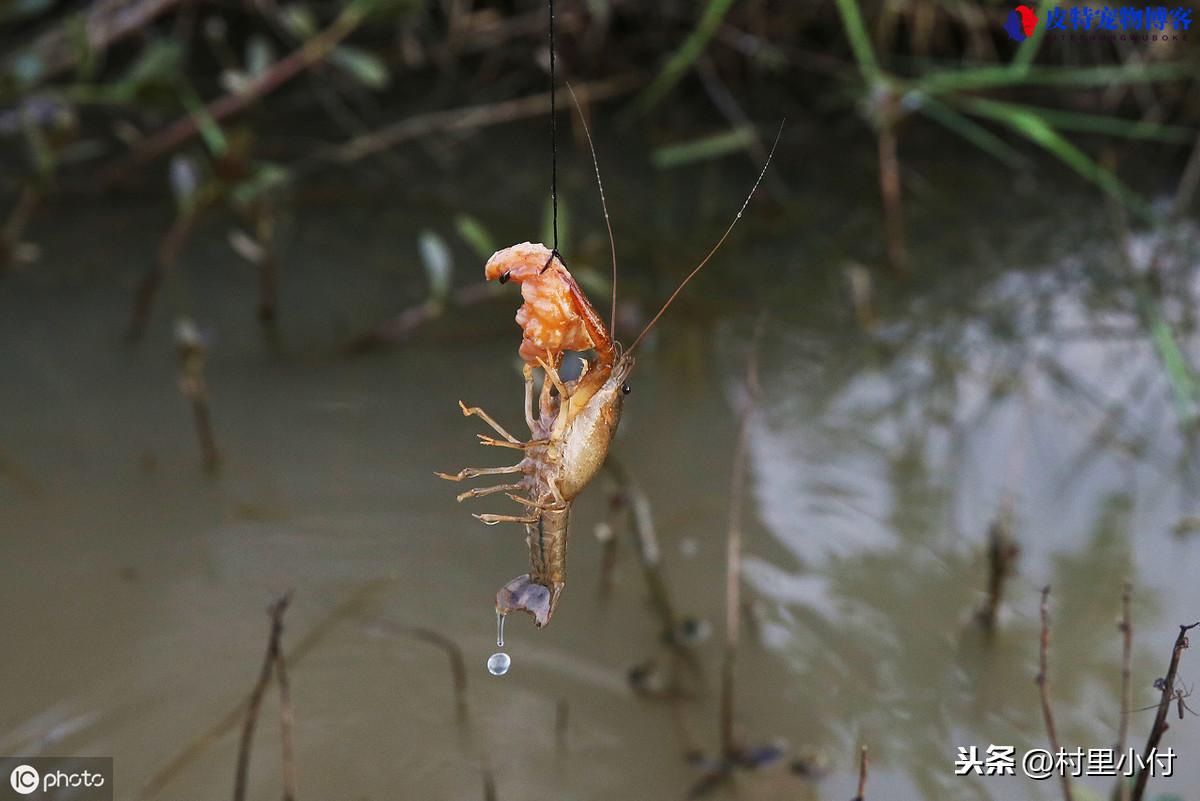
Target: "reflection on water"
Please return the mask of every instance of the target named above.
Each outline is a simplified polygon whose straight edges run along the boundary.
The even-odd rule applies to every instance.
[[[1036,586],[1049,582],[1054,597],[1053,686],[1066,741],[1088,748],[1113,744],[1119,711],[1119,640],[1114,629],[1124,580],[1134,581],[1143,621],[1160,605],[1186,620],[1196,615],[1193,584],[1162,575],[1184,547],[1171,534],[1194,499],[1189,444],[1181,433],[1170,384],[1138,322],[1133,288],[1115,272],[1126,267],[1112,248],[1063,257],[1032,272],[1008,271],[943,303],[918,299],[910,316],[861,341],[833,338],[802,323],[783,330],[775,357],[778,386],[753,428],[751,441],[760,518],[784,553],[748,559],[747,577],[772,608],[766,639],[795,668],[802,686],[823,688],[813,700],[825,725],[818,738],[879,741],[879,756],[906,771],[922,798],[1007,789],[1003,781],[972,782],[948,775],[946,762],[954,744],[1042,746],[1046,737],[1030,688],[1037,643]],[[1012,596],[1016,607],[997,642],[986,643],[971,617],[986,584],[982,534],[1010,503],[1016,506],[1022,569]],[[1187,279],[1170,305],[1190,309],[1198,290],[1197,273],[1181,263],[1173,272]],[[1171,638],[1162,636],[1141,677],[1164,670]],[[1136,688],[1140,706],[1158,700],[1147,679]],[[789,369],[789,351],[806,353],[801,369]],[[1135,241],[1134,262],[1150,247]],[[1183,731],[1183,748],[1198,741]],[[1191,228],[1179,242],[1195,242]]]
[[[225,470],[215,481],[200,472],[164,316],[139,351],[119,346],[131,286],[154,247],[138,235],[167,222],[156,204],[118,208],[122,228],[87,208],[67,239],[46,235],[46,263],[0,287],[0,362],[9,391],[0,393],[0,602],[9,650],[0,668],[0,752],[114,754],[123,797],[222,797],[232,778],[237,710],[261,659],[269,599],[292,589],[287,632],[301,794],[307,797],[480,797],[490,781],[500,798],[680,798],[698,779],[684,752],[715,750],[718,636],[692,646],[701,673],[674,702],[650,667],[663,664],[660,620],[649,601],[634,542],[619,526],[615,553],[591,534],[609,515],[601,482],[584,493],[575,510],[569,583],[554,624],[542,632],[514,621],[504,639],[519,668],[497,682],[487,675],[493,587],[527,559],[520,531],[479,527],[431,472],[481,459],[455,402],[481,403],[504,424],[519,422],[520,384],[512,367],[515,296],[438,319],[404,348],[355,359],[333,358],[334,345],[423,295],[414,284],[417,234],[467,210],[513,241],[534,236],[513,197],[538,198],[539,187],[516,182],[505,199],[488,192],[494,160],[482,153],[453,185],[435,181],[421,204],[399,191],[294,211],[277,346],[264,346],[253,324],[253,278],[227,253],[223,221],[212,221],[186,253],[176,305],[214,332],[208,379]],[[1053,796],[1058,788],[1014,779],[959,779],[951,776],[958,745],[1045,745],[1035,685],[1038,588],[1052,584],[1051,688],[1064,746],[1110,746],[1117,735],[1120,639],[1115,627],[1124,579],[1135,582],[1135,706],[1150,705],[1177,623],[1200,617],[1187,519],[1196,515],[1194,451],[1179,432],[1183,409],[1141,315],[1121,251],[1048,208],[1033,207],[1019,237],[1000,245],[966,222],[922,241],[920,276],[904,288],[876,279],[877,328],[860,331],[844,281],[849,236],[806,224],[827,215],[862,229],[861,197],[829,198],[819,166],[794,206],[753,206],[738,244],[674,308],[642,356],[615,451],[652,508],[665,579],[680,617],[721,621],[726,496],[735,422],[727,398],[743,376],[742,344],[760,305],[772,311],[762,356],[763,401],[750,433],[754,522],[746,536],[753,630],[739,653],[738,723],[747,743],[782,741],[789,760],[738,776],[738,797],[850,798],[857,743],[871,745],[872,787],[889,800]],[[653,198],[639,193],[645,170],[631,157],[606,177],[616,210],[629,311],[652,307],[723,219],[693,197],[696,186],[740,185],[748,167],[730,163],[656,179]],[[1021,555],[993,641],[972,622],[987,585],[986,531],[1006,508]],[[1185,335],[1198,293],[1195,252],[1157,258],[1165,316]],[[1200,731],[1189,718],[1170,729],[1180,776],[1151,784],[1154,793],[1198,785]],[[260,725],[251,775],[252,798],[278,795],[278,731]],[[593,219],[587,162],[564,179],[578,232]],[[578,235],[581,266],[604,266],[603,240]],[[1155,238],[1140,234],[1129,246],[1135,271],[1154,261]],[[962,221],[987,217],[985,198],[956,198]],[[1130,740],[1141,744],[1152,713],[1135,713]],[[480,268],[464,247],[454,255],[463,274]],[[614,558],[609,594],[599,576]]]

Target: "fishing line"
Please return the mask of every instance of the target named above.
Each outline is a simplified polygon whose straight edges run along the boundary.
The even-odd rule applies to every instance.
[[[549,37],[550,47],[549,54],[550,76],[550,104],[552,159],[551,184],[553,247],[552,254],[557,255],[559,243],[558,225],[557,184],[557,141],[556,106],[555,25],[554,0],[548,0],[549,10]]]

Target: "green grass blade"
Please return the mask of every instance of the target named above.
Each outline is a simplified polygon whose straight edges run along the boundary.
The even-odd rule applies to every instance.
[[[1070,130],[1140,140],[1174,143],[1191,143],[1195,137],[1195,131],[1183,126],[1170,125],[1147,121],[1129,120],[1114,116],[1077,112],[1041,107],[1023,106],[1027,110],[1036,114],[1057,130]]]
[[[1138,303],[1151,336],[1151,340],[1168,376],[1181,422],[1187,425],[1196,419],[1200,397],[1200,386],[1169,325],[1146,288],[1141,286],[1138,291]]]
[[[1184,63],[1170,62],[1142,65],[1135,69],[1117,65],[1080,68],[1068,67],[1032,67],[1021,73],[1006,66],[984,67],[961,69],[945,69],[925,74],[916,80],[915,85],[928,94],[980,90],[1003,87],[1048,86],[1101,87],[1186,79],[1195,76],[1195,66]]]
[[[880,75],[880,68],[860,11],[857,0],[837,0],[837,6],[856,61],[864,78],[873,83]]]
[[[1028,159],[1005,141],[971,119],[933,98],[923,98],[920,111],[978,148],[1012,169],[1020,170],[1028,167]]]
[[[697,161],[711,160],[733,152],[744,151],[752,145],[755,135],[753,129],[743,126],[729,131],[655,149],[651,156],[653,164],[660,169],[666,169]]]
[[[1132,211],[1148,222],[1154,222],[1157,218],[1149,204],[1117,178],[1112,172],[1098,164],[1057,132],[1036,113],[1024,107],[988,100],[963,98],[958,102],[970,113],[996,120],[1005,124],[1021,135],[1038,145],[1104,191],[1124,204]]]
[[[477,218],[466,214],[459,214],[455,220],[455,227],[460,236],[472,249],[479,258],[486,260],[498,250],[494,240],[491,235]]]
[[[190,86],[185,86],[179,93],[180,99],[185,108],[195,121],[197,129],[211,154],[216,157],[222,157],[228,150],[228,143],[224,134],[218,123],[213,119],[204,103]]]
[[[733,4],[734,0],[709,0],[697,26],[678,49],[671,56],[656,77],[637,99],[636,106],[643,111],[648,110],[657,104],[678,82],[705,50],[709,41],[721,24]]]

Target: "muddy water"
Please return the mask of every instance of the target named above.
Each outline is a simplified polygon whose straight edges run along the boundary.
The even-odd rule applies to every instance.
[[[114,755],[119,797],[192,798],[224,798],[231,786],[237,734],[222,724],[251,688],[265,645],[268,601],[289,589],[295,598],[287,619],[302,798],[479,798],[489,770],[500,798],[681,798],[700,776],[683,758],[690,747],[712,753],[716,737],[717,638],[694,646],[703,675],[683,704],[637,697],[626,679],[631,666],[666,661],[630,534],[620,525],[612,593],[601,598],[596,524],[606,519],[606,486],[597,482],[575,507],[570,583],[552,626],[540,633],[518,618],[505,631],[513,669],[491,678],[494,590],[526,568],[520,532],[479,526],[432,471],[503,461],[472,444],[479,425],[458,415],[456,401],[481,403],[515,430],[520,422],[512,296],[434,321],[403,347],[347,359],[336,345],[424,294],[415,238],[425,228],[451,241],[461,284],[480,267],[451,224],[460,210],[483,220],[500,243],[538,236],[541,175],[505,182],[493,154],[466,147],[449,178],[416,164],[302,197],[284,225],[282,323],[278,338],[263,339],[253,319],[255,276],[225,245],[230,220],[214,216],[187,248],[181,280],[162,297],[148,341],[133,349],[120,343],[131,289],[170,216],[163,198],[63,203],[35,232],[44,258],[0,286],[0,613],[7,646],[0,664],[0,753]],[[782,205],[757,204],[736,244],[667,320],[643,353],[615,452],[651,504],[666,581],[678,612],[721,628],[728,479],[747,340],[760,307],[771,310],[762,350],[762,405],[750,428],[746,583],[750,604],[739,665],[738,717],[747,743],[776,743],[823,778],[811,783],[779,765],[739,775],[740,797],[850,798],[857,742],[870,744],[877,798],[1055,797],[1055,783],[952,776],[958,745],[1045,746],[1036,691],[1037,594],[1053,585],[1052,691],[1065,747],[1109,747],[1118,725],[1119,599],[1124,578],[1135,583],[1135,706],[1152,704],[1177,623],[1200,618],[1195,545],[1185,532],[1195,509],[1195,479],[1166,374],[1134,317],[1118,251],[1084,212],[1096,202],[1064,176],[1052,206],[1034,186],[1010,205],[1010,177],[981,165],[972,195],[949,197],[935,170],[912,203],[915,278],[902,288],[876,279],[877,328],[867,335],[854,320],[845,264],[877,259],[870,163],[829,166],[784,156],[778,167],[792,194]],[[644,315],[732,210],[753,166],[735,161],[647,178],[641,151],[613,138],[628,155],[609,169],[630,319]],[[218,479],[203,476],[170,345],[170,317],[188,312],[211,334],[213,413],[225,463]],[[970,622],[986,587],[988,527],[1007,505],[1021,555],[992,644]],[[568,236],[581,268],[605,269],[586,161],[566,173]],[[1172,719],[1177,775],[1150,788],[1183,796],[1200,782],[1200,726]],[[278,796],[278,736],[273,698],[259,723],[250,795]],[[467,723],[457,717],[450,661],[428,630],[457,643],[467,667]],[[1194,298],[1194,252],[1171,271],[1186,276],[1172,303]],[[519,164],[540,158],[534,136],[502,145]],[[1134,713],[1130,742],[1143,743],[1152,712]],[[477,510],[503,511],[504,502],[475,501]],[[1001,206],[1011,226],[992,226]]]

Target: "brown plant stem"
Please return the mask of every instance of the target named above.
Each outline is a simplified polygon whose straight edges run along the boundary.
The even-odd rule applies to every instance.
[[[1179,626],[1179,632],[1173,647],[1167,673],[1162,682],[1160,699],[1152,727],[1142,754],[1142,765],[1149,765],[1164,734],[1170,728],[1167,719],[1171,704],[1176,695],[1174,687],[1182,651],[1189,647],[1188,631],[1199,626],[1200,621],[1192,624]],[[1144,768],[1137,774],[1130,801],[1142,801],[1151,771]]]
[[[246,710],[238,751],[233,797],[233,801],[245,801],[250,758],[254,732],[262,700],[272,675],[277,669],[280,652],[280,644],[283,628],[283,616],[290,602],[290,596],[285,594],[271,605],[269,612],[271,626],[265,658],[257,681],[251,693]],[[285,750],[290,748],[290,743],[286,743]]]
[[[321,158],[341,163],[352,162],[389,149],[404,142],[436,132],[466,131],[541,115],[550,111],[550,93],[546,92],[504,101],[413,115],[387,126],[355,138],[321,155]],[[630,76],[615,78],[583,84],[575,88],[579,101],[585,103],[627,93],[638,86],[641,80]]]
[[[1061,750],[1050,701],[1048,671],[1048,655],[1050,636],[1048,601],[1051,587],[1047,585],[1042,589],[1040,606],[1041,628],[1039,655],[1039,672],[1036,678],[1036,682],[1039,688],[1043,718],[1052,751],[1056,759]],[[1063,791],[1064,801],[1073,801],[1071,785],[1066,771],[1062,771],[1060,775]]]
[[[877,133],[881,197],[883,206],[888,260],[894,272],[904,274],[907,270],[908,258],[902,202],[902,192],[895,123],[897,99],[889,95]]]
[[[4,60],[3,71],[11,72],[19,59],[31,53],[36,55],[43,64],[37,76],[34,87],[77,64],[79,54],[85,51],[78,41],[77,24],[86,38],[86,52],[93,57],[101,54],[111,45],[142,30],[157,17],[179,4],[182,0],[97,0],[87,5],[87,10],[75,15],[70,15],[60,24],[38,37],[28,50],[15,50]]]
[[[1118,627],[1122,635],[1121,704],[1117,744],[1118,758],[1126,752],[1129,718],[1132,706],[1132,685],[1131,676],[1132,650],[1131,583],[1126,581],[1123,588],[1122,599],[1122,617]],[[1130,782],[1123,780],[1118,780],[1118,801],[1130,801]]]
[[[865,791],[868,775],[869,765],[868,752],[868,748],[865,744],[861,746],[859,762],[859,774],[856,795],[852,801],[864,801],[865,797]]]
[[[153,303],[164,278],[176,269],[183,246],[193,230],[199,216],[196,211],[182,212],[176,217],[160,243],[154,264],[147,269],[135,291],[129,326],[126,336],[128,341],[135,343],[141,341],[148,327]]]
[[[143,140],[133,152],[103,172],[100,183],[107,184],[119,179],[135,168],[145,165],[193,138],[200,132],[200,120],[204,118],[219,122],[243,110],[257,100],[277,89],[310,67],[324,60],[338,44],[359,26],[373,4],[370,0],[355,0],[347,5],[330,26],[310,38],[295,50],[275,63],[236,92],[227,94],[208,104],[202,114],[189,113],[165,128]]]

